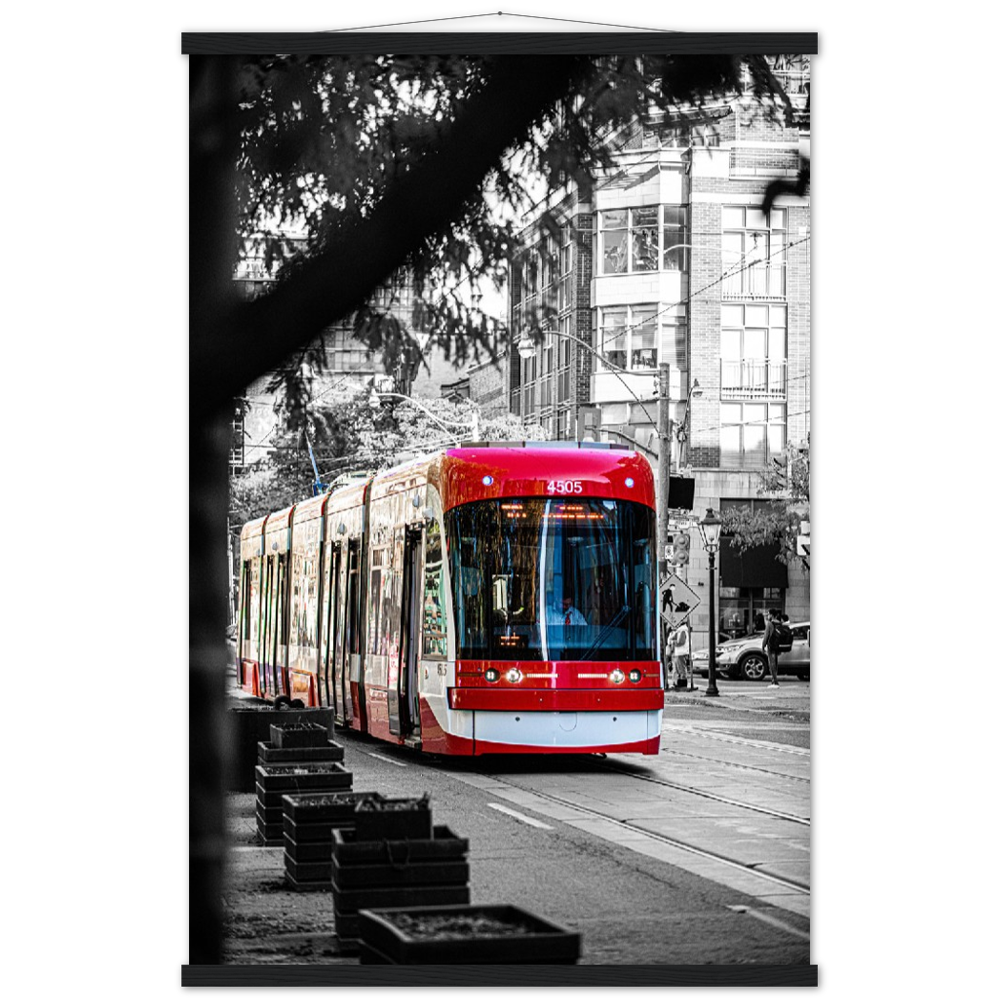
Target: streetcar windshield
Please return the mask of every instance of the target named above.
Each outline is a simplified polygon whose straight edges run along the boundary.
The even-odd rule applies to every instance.
[[[525,498],[479,501],[455,508],[446,513],[446,529],[457,624],[459,658],[514,660],[645,660],[655,659],[654,544],[654,513],[644,505],[622,500]]]

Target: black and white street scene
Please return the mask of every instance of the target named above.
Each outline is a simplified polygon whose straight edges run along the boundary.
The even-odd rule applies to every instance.
[[[505,965],[811,967],[810,510],[810,54],[799,51],[710,55],[645,51],[602,55],[191,55],[191,254],[191,966]],[[224,628],[224,685],[217,658]]]

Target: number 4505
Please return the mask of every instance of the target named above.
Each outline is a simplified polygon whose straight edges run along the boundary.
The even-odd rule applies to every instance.
[[[547,482],[546,492],[552,494],[579,494],[583,492],[583,485],[582,481],[574,480],[553,480]]]

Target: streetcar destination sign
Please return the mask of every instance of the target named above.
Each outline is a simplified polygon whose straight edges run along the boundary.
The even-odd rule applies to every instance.
[[[700,598],[682,579],[675,574],[671,574],[660,582],[659,597],[660,618],[672,628],[676,627],[683,621],[688,618],[700,603]]]

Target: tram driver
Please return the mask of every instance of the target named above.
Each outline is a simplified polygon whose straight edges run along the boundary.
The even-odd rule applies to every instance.
[[[549,603],[547,623],[551,625],[562,625],[566,626],[577,625],[588,625],[585,616],[574,606],[572,594],[564,593],[560,605]]]

